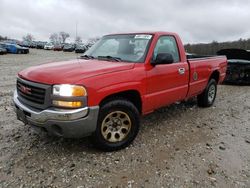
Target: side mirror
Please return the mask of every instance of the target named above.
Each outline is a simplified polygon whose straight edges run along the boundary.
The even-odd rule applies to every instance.
[[[163,64],[172,64],[174,61],[172,54],[168,53],[159,53],[158,55],[157,53],[156,59],[151,62],[152,65]]]

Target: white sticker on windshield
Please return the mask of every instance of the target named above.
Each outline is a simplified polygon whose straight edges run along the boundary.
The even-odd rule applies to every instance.
[[[133,38],[138,39],[149,39],[147,40],[151,39],[152,35],[149,35],[142,34],[138,35],[134,35],[136,36]]]

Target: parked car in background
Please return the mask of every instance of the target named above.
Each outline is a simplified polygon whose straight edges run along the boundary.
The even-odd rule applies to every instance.
[[[224,81],[224,83],[235,84],[241,84],[243,85],[248,84],[246,85],[250,84],[250,52],[242,49],[223,49],[217,52],[218,55],[226,55],[228,60],[228,64],[227,68],[226,77]]]
[[[25,54],[29,53],[29,49],[25,47],[19,46],[21,45],[6,43],[1,43],[1,46],[6,49],[8,53],[21,54]]]
[[[0,42],[4,43],[13,44],[18,44],[19,46],[20,41],[13,39],[6,39],[8,40],[0,41]]]
[[[7,52],[7,49],[5,45],[5,44],[0,42],[0,48],[5,49]]]
[[[87,49],[87,47],[83,44],[77,44],[75,49],[75,53],[84,53]]]
[[[31,43],[30,41],[30,46],[28,47],[32,48],[36,48],[37,44],[37,42],[33,41]]]
[[[73,44],[65,44],[64,48],[63,46],[63,51],[66,52],[73,52],[75,49],[75,45]]]
[[[37,42],[35,41],[22,41],[18,43],[17,44],[23,47],[32,48],[36,48],[37,44]]]
[[[0,46],[0,55],[2,55],[7,54],[7,50],[5,48],[1,48]]]
[[[36,47],[38,49],[44,49],[44,48],[47,43],[47,42],[38,41]]]
[[[63,45],[59,44],[58,44],[54,45],[54,46],[53,50],[56,51],[62,51],[63,49]]]
[[[30,47],[30,43],[27,41],[23,41],[19,43],[20,46],[29,48]]]
[[[55,46],[51,43],[47,43],[44,47],[45,50],[52,50],[54,47]]]

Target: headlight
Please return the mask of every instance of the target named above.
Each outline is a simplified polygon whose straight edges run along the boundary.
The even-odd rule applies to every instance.
[[[52,103],[54,106],[66,108],[79,108],[87,105],[86,100],[87,93],[86,89],[82,86],[74,85],[62,84],[64,85],[54,85],[53,88],[53,98]]]
[[[54,85],[53,88],[53,95],[57,96],[68,97],[74,97],[87,96],[87,92],[85,88],[83,86],[73,85],[64,84],[62,85]]]

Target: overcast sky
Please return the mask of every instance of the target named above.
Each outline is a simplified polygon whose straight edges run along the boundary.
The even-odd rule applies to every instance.
[[[214,40],[219,41],[237,40],[240,38],[250,38],[250,27],[249,23],[250,17],[250,0],[194,0],[190,1],[184,0],[0,0],[0,35],[18,39],[21,39],[25,34],[30,33],[34,36],[36,40],[48,40],[50,35],[55,32],[66,31],[72,36],[70,40],[74,40],[76,33],[76,22],[79,36],[85,39],[111,33],[133,31],[168,31],[177,32],[181,37],[184,43],[189,43],[210,42]]]

